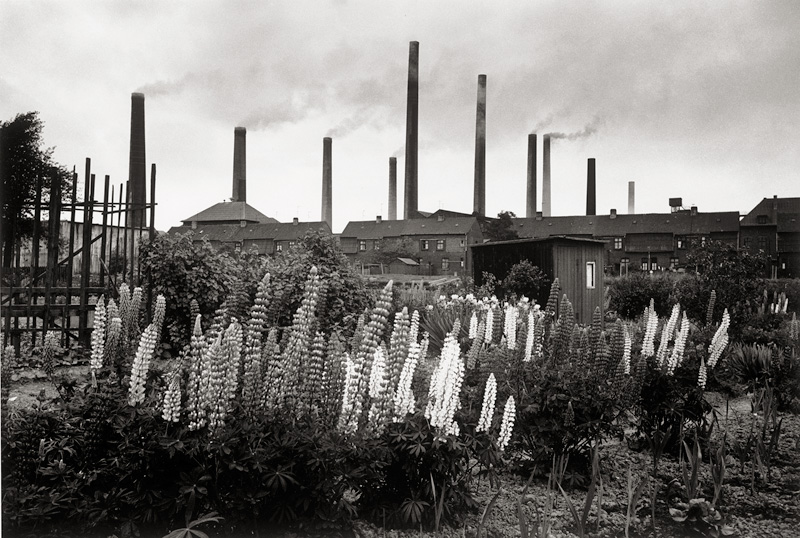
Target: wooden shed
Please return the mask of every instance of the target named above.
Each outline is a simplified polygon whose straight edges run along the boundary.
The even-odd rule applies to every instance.
[[[483,272],[491,273],[499,280],[505,278],[513,265],[523,260],[527,260],[541,269],[551,281],[558,277],[561,288],[561,295],[566,294],[574,308],[576,319],[579,323],[590,324],[595,308],[599,307],[603,312],[604,300],[603,270],[605,242],[598,240],[563,237],[549,237],[540,239],[525,239],[485,243],[471,246],[473,266],[473,277],[477,285],[483,284]],[[549,289],[543,289],[535,299],[540,304],[545,305],[549,294]]]

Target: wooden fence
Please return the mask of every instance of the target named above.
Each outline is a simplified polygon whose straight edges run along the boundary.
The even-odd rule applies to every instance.
[[[28,334],[33,346],[49,331],[58,331],[62,347],[68,347],[76,341],[88,347],[92,326],[94,306],[101,294],[116,297],[119,285],[124,281],[132,287],[140,285],[145,279],[139,261],[139,242],[154,238],[156,165],[151,166],[149,202],[137,206],[128,200],[129,187],[120,183],[116,190],[107,174],[104,178],[101,198],[95,175],[91,171],[91,160],[87,157],[83,181],[83,200],[78,200],[78,174],[73,170],[70,202],[62,201],[61,175],[53,172],[49,178],[41,176],[37,180],[35,201],[31,207],[34,217],[32,238],[25,241],[15,241],[12,259],[3,259],[0,270],[3,346],[11,342],[18,348],[23,335]],[[50,181],[50,203],[43,201],[42,188],[45,181]],[[148,293],[146,297],[147,309],[151,309],[152,297]],[[3,231],[13,236],[14,229]]]

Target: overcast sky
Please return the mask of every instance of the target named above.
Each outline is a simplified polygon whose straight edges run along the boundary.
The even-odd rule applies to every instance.
[[[667,212],[669,197],[682,197],[685,206],[697,205],[701,211],[750,211],[764,196],[800,196],[800,5],[797,1],[527,1],[521,2],[303,1],[58,1],[2,0],[0,7],[0,120],[36,109],[45,123],[44,137],[59,163],[82,170],[85,157],[92,157],[93,171],[117,184],[127,180],[131,92],[145,93],[147,162],[157,164],[157,228],[165,230],[197,212],[231,196],[234,126],[247,127],[247,201],[258,210],[281,221],[321,219],[322,137],[333,136],[333,229],[339,233],[348,221],[388,216],[388,160],[398,155],[398,214],[402,216],[406,96],[409,41],[420,42],[419,135],[419,208],[472,212],[477,77],[487,74],[487,214],[510,210],[524,217],[528,133],[554,132],[583,135],[552,142],[552,214],[584,214],[587,157],[597,158],[597,213],[627,212],[627,182],[636,181],[636,212]]]

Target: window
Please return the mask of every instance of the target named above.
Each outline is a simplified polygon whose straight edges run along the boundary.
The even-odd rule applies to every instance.
[[[630,262],[630,258],[624,257],[620,259],[620,275],[627,275],[629,271]]]
[[[655,271],[655,270],[659,269],[658,262],[657,258],[653,257],[651,258],[650,269],[651,271]]]
[[[768,219],[767,215],[758,215],[757,218],[757,224],[766,224],[768,223]]]
[[[464,269],[464,258],[462,258],[464,257],[460,258],[460,268]]]
[[[439,251],[444,251],[445,249],[445,240],[443,239],[441,239],[436,241],[436,250]]]
[[[449,260],[448,258],[442,258],[441,267],[443,272],[444,271],[448,271],[450,267]]]
[[[676,241],[678,250],[683,250],[687,249],[687,240],[685,236],[677,236]]]
[[[289,241],[288,243],[288,247],[291,248],[297,243],[294,241]]]
[[[366,240],[359,240],[358,245],[358,250],[361,251],[366,251],[367,245]]]
[[[704,247],[706,246],[706,238],[707,237],[703,236],[701,238],[701,246]]]
[[[429,240],[420,240],[420,250],[423,251],[428,251],[429,249]]]
[[[381,249],[380,242],[379,240],[374,240],[373,243],[373,249],[377,251],[378,251]]]
[[[747,238],[744,238],[743,248],[749,250],[751,247],[751,242],[752,242],[750,237],[745,237]]]
[[[276,242],[275,247],[276,252],[282,252],[283,250],[283,244],[280,242]]]
[[[586,281],[588,289],[595,289],[595,262],[586,262]]]
[[[621,237],[615,237],[614,240],[614,249],[617,250],[622,250],[623,246],[623,238]]]
[[[646,257],[645,257],[641,259],[641,267],[643,271],[647,271],[649,267],[649,259]]]
[[[670,260],[670,268],[673,269],[677,269],[677,268],[679,264],[679,258],[675,257],[671,257]]]
[[[460,247],[463,248],[466,246],[466,240],[463,238],[461,238],[460,241]]]
[[[767,252],[767,238],[762,236],[758,238],[758,248],[760,251]]]

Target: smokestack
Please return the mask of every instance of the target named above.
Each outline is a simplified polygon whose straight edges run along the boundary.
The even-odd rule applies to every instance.
[[[587,165],[587,184],[586,207],[586,216],[596,215],[596,162],[595,158],[589,158]]]
[[[243,127],[235,127],[234,132],[234,149],[233,172],[233,180],[232,201],[237,202],[246,202],[246,129]]]
[[[332,228],[332,139],[329,137],[323,137],[323,162],[322,185],[322,199],[321,220],[327,222],[328,226]]]
[[[389,183],[388,216],[389,220],[397,220],[397,161],[396,157],[390,157],[389,162]]]
[[[529,134],[528,139],[528,153],[527,176],[526,205],[526,217],[531,218],[535,217],[537,202],[537,156],[536,152],[537,148],[537,134]]]
[[[419,45],[418,41],[411,41],[409,48],[409,66],[408,75],[407,108],[406,142],[405,147],[405,181],[404,204],[404,219],[416,218],[418,210],[418,98],[419,74]]]
[[[145,96],[141,93],[131,93],[131,124],[129,166],[129,189],[128,200],[132,208],[130,226],[137,228],[145,225],[144,212],[145,214],[146,178],[145,133]]]
[[[480,74],[478,80],[476,122],[475,161],[474,186],[474,196],[473,213],[480,215],[485,215],[486,209],[485,161],[486,143],[486,90],[487,80],[485,74]]]
[[[628,214],[635,214],[635,181],[628,181]]]
[[[542,211],[544,217],[551,217],[551,178],[550,155],[550,148],[551,136],[547,133],[543,138],[543,176],[542,199]]]

